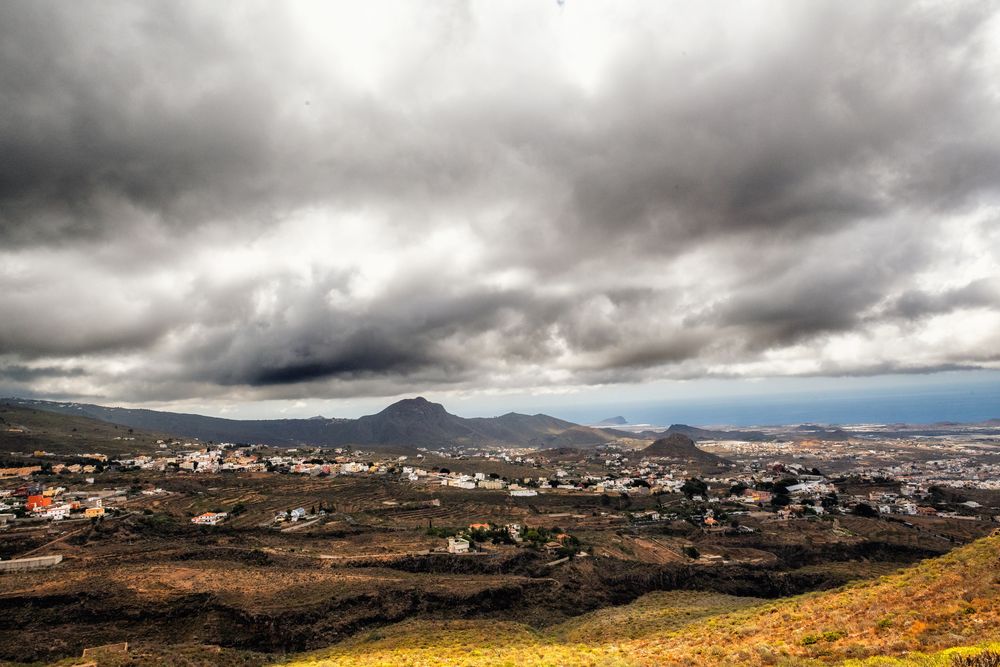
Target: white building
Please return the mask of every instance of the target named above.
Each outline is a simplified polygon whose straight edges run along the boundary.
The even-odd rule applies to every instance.
[[[41,513],[45,518],[53,520],[61,520],[69,517],[70,509],[69,505],[62,504],[64,505],[52,505],[44,508]]]
[[[448,537],[448,552],[450,553],[457,554],[468,553],[470,545],[469,541],[463,538],[455,537]]]

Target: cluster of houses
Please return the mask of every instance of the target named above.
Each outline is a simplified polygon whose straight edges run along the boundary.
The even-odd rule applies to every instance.
[[[100,452],[79,456],[88,463],[52,464],[52,473],[98,474],[107,467],[199,474],[234,472],[271,472],[312,476],[343,475],[392,475],[404,482],[466,490],[507,491],[512,497],[529,497],[548,492],[641,496],[682,491],[687,480],[698,475],[697,466],[682,460],[644,457],[641,451],[613,444],[601,445],[579,460],[550,465],[543,454],[512,448],[431,451],[421,447],[417,463],[429,453],[438,457],[502,462],[545,469],[546,475],[509,479],[482,472],[467,473],[422,467],[405,456],[381,457],[371,452],[337,449],[331,452],[287,450],[266,455],[260,446],[213,445],[172,442],[172,450],[111,460]],[[739,471],[701,478],[713,488],[744,487],[727,500],[785,516],[796,513],[821,514],[831,511],[849,511],[859,503],[866,503],[884,514],[915,515],[926,514],[951,515],[934,510],[926,500],[929,487],[937,485],[1000,490],[1000,464],[987,463],[974,455],[982,451],[961,442],[943,451],[956,456],[873,467],[858,466],[855,476],[899,480],[900,492],[880,492],[877,497],[837,496],[834,484],[816,471],[794,462],[802,457],[794,442],[726,443],[728,449],[756,459]],[[21,509],[32,516],[59,520],[81,511],[86,516],[99,516],[104,512],[100,499],[62,498],[59,492],[48,488],[48,495],[0,491],[0,512]],[[43,470],[39,466],[0,469],[0,478],[30,478]],[[827,456],[843,456],[852,448],[861,453],[856,443],[829,442]],[[789,478],[796,481],[781,488],[790,502],[775,503],[773,485]],[[192,519],[201,525],[216,525],[226,519],[210,513]],[[298,520],[306,511],[299,507],[285,515],[285,520]],[[760,457],[782,452],[782,459],[766,462]],[[169,443],[158,441],[159,448],[166,449]],[[35,452],[35,456],[52,456],[46,452]],[[885,455],[873,449],[871,455]]]
[[[343,450],[335,450],[336,457],[334,461],[319,460],[309,455],[298,455],[294,449],[285,454],[266,456],[257,452],[256,446],[238,448],[233,444],[224,443],[215,447],[200,446],[190,451],[182,451],[160,456],[137,456],[126,459],[120,459],[116,462],[124,467],[167,472],[173,470],[190,473],[211,474],[226,472],[276,472],[308,475],[312,476],[361,473],[388,472],[389,466],[385,463],[373,464],[357,460],[362,456],[371,456],[359,451],[353,457],[345,455]]]
[[[1000,464],[985,462],[980,459],[965,456],[955,458],[930,460],[923,462],[910,462],[888,466],[860,468],[859,474],[871,477],[889,477],[899,480],[912,487],[928,488],[934,486],[987,490],[1000,490]]]
[[[536,541],[526,542],[525,527],[516,523],[510,523],[503,525],[497,525],[486,523],[471,523],[467,529],[454,536],[448,537],[447,542],[447,552],[453,554],[464,554],[471,553],[473,539],[480,540],[484,535],[488,537],[498,535],[503,535],[505,539],[509,537],[508,543],[512,542],[516,546],[527,544],[535,545],[539,548],[549,552],[555,552],[574,541],[570,534],[560,531],[549,533],[545,530],[546,537],[538,540],[539,536],[529,532],[527,537]]]
[[[15,489],[0,490],[0,510],[6,517],[5,523],[12,522],[18,517],[33,519],[61,520],[71,518],[96,518],[104,516],[106,511],[105,503],[110,499],[124,494],[125,490],[69,491],[63,486],[47,487],[37,484],[25,484]]]

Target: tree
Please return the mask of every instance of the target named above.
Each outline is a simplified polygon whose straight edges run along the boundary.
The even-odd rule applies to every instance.
[[[626,509],[632,505],[632,501],[630,495],[626,492],[620,492],[619,503],[619,509]]]
[[[777,494],[789,495],[788,487],[796,485],[799,481],[794,478],[786,478],[774,483],[773,492]]]
[[[851,511],[853,515],[869,518],[877,518],[879,514],[878,510],[866,503],[859,503],[853,507]]]
[[[706,482],[696,478],[690,478],[684,482],[680,490],[690,501],[695,495],[699,495],[703,497],[707,495],[708,487]]]

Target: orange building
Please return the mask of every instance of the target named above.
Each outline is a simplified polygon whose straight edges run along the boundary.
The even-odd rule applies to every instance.
[[[29,495],[25,504],[25,509],[32,510],[36,507],[45,507],[52,504],[52,498],[50,497],[39,495]]]

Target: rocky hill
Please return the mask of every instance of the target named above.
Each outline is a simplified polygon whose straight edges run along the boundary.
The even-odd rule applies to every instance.
[[[664,432],[665,434],[680,433],[686,435],[695,440],[704,440],[708,439],[715,440],[725,439],[755,441],[773,440],[773,436],[768,435],[760,431],[750,430],[720,430],[708,429],[682,424],[673,424]]]
[[[694,461],[705,464],[719,465],[729,463],[727,460],[698,448],[693,439],[684,434],[675,432],[657,440],[641,451],[642,455],[649,457],[659,457],[676,459],[686,461]]]

